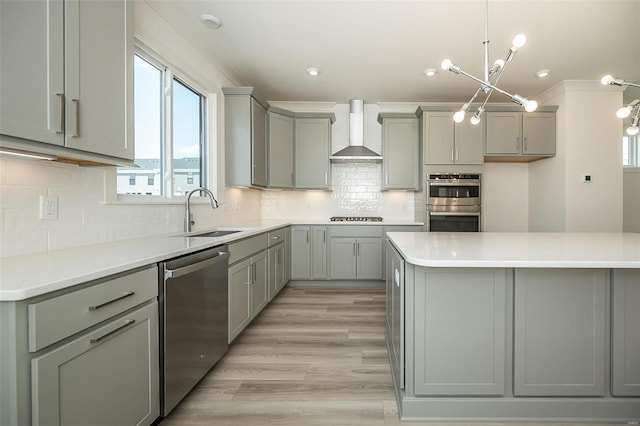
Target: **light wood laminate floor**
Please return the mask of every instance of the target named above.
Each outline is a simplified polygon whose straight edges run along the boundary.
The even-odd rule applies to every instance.
[[[356,425],[367,426],[409,425],[433,426],[437,423],[401,423],[398,418],[384,339],[385,297],[384,288],[345,288],[285,287],[233,344],[225,356],[161,424],[161,426],[232,425]],[[469,423],[474,426],[489,425],[486,423]]]

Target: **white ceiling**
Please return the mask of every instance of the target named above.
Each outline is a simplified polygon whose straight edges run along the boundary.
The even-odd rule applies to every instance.
[[[343,103],[352,98],[364,99],[368,102],[433,101],[466,101],[477,87],[470,79],[440,69],[441,60],[448,58],[471,74],[482,78],[485,0],[392,0],[388,1],[348,0],[317,1],[309,0],[226,0],[145,0],[213,63],[225,63],[237,84],[254,86],[268,99],[274,101],[323,101]],[[640,80],[640,0],[489,0],[490,61],[505,57],[515,34],[526,33],[528,41],[505,70],[498,86],[504,90],[533,98],[562,80],[597,80],[606,73],[628,80]],[[210,30],[199,21],[202,13],[213,14],[222,20],[222,28]],[[535,72],[543,68],[551,69],[551,75],[543,80],[535,77]],[[309,66],[322,69],[320,76],[313,78],[304,72]],[[426,78],[422,72],[430,66],[439,70],[435,77]],[[506,102],[507,98],[494,93],[491,101]]]

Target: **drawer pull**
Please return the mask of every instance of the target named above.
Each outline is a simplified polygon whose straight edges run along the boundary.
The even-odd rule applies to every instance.
[[[89,306],[89,310],[92,311],[96,310],[113,303],[128,297],[132,296],[136,293],[132,291],[129,291],[120,296],[113,299],[105,302],[98,305],[93,305]]]
[[[103,340],[111,336],[129,326],[135,323],[135,320],[131,319],[133,320],[125,320],[125,323],[121,326],[97,338],[91,339],[90,338],[90,343],[93,344],[99,343]]]
[[[280,236],[272,236],[271,238],[272,240],[276,240],[280,238]]]

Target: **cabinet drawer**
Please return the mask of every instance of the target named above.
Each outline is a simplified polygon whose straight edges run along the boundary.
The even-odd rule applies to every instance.
[[[284,241],[285,237],[285,229],[287,228],[283,228],[272,231],[271,230],[268,234],[268,246],[270,247],[280,243]]]
[[[238,261],[250,256],[258,252],[266,249],[268,245],[267,232],[259,235],[235,242],[229,244],[229,249],[230,253],[229,264],[233,264]]]
[[[156,266],[109,280],[96,285],[79,290],[46,300],[28,305],[29,343],[29,352],[35,352],[69,336],[101,322],[133,307],[143,302],[157,297],[158,287],[158,274]]]
[[[344,226],[341,225],[337,226],[330,226],[330,235],[333,237],[383,237],[383,226],[375,225],[355,225],[357,226],[350,225]]]

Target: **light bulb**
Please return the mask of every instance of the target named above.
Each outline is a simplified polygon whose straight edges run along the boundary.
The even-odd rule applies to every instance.
[[[532,112],[536,110],[538,106],[538,105],[537,101],[533,100],[526,100],[524,106],[525,110],[528,112]]]
[[[473,126],[474,124],[474,126],[479,124],[481,120],[479,116],[476,114],[475,114],[471,117],[470,122]]]
[[[462,109],[453,114],[453,118],[454,122],[459,123],[463,122],[465,117],[465,111],[466,110]]]
[[[606,86],[610,84],[612,80],[614,80],[613,76],[611,75],[606,75],[601,78],[601,84]]]
[[[640,127],[636,126],[630,126],[626,129],[626,133],[631,136],[638,134],[640,131]]]
[[[305,71],[311,76],[317,76],[320,74],[320,70],[317,68],[311,67],[313,68],[309,68]]]
[[[616,115],[618,118],[623,119],[627,117],[631,114],[632,108],[626,106],[617,110]]]
[[[523,34],[519,34],[513,39],[512,44],[512,50],[516,50],[520,48],[526,44],[526,36]]]
[[[451,60],[449,59],[444,59],[441,64],[441,68],[444,70],[449,70],[453,64]]]

